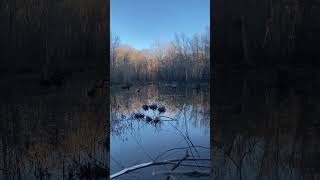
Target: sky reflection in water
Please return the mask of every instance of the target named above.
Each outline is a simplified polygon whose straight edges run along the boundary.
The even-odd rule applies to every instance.
[[[155,85],[144,86],[138,94],[135,87],[130,90],[122,91],[113,90],[111,93],[111,117],[110,130],[111,128],[110,146],[111,150],[110,155],[111,174],[120,171],[125,167],[129,167],[137,164],[151,161],[163,152],[170,149],[175,148],[188,147],[192,142],[194,146],[201,146],[210,148],[210,123],[208,94],[208,90],[196,91],[186,87],[181,87],[177,89],[159,87]],[[166,107],[166,112],[160,115],[169,117],[171,118],[162,118],[162,120],[176,119],[176,121],[161,121],[157,124],[143,120],[133,120],[129,118],[133,112],[138,112],[154,118],[160,113],[150,110],[146,111],[141,108],[143,104],[155,104]],[[147,179],[152,178],[164,179],[166,176],[152,176],[152,172],[162,170],[170,170],[173,165],[168,165],[164,166],[154,166],[143,169],[121,176],[121,177],[130,179],[135,178]],[[169,152],[158,158],[160,160],[175,159],[184,157],[186,153],[186,149],[180,149]],[[190,156],[194,156],[198,158],[209,158],[210,149],[202,148],[197,147],[196,150],[189,151]],[[196,169],[199,167],[179,167],[178,169],[186,169],[191,168]],[[208,165],[208,162],[196,163],[201,164]],[[186,134],[190,138],[191,142],[186,139]],[[180,177],[185,179],[187,177]],[[209,179],[207,177],[202,179]]]

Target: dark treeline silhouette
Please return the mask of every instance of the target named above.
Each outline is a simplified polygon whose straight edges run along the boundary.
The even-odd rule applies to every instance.
[[[259,1],[259,3],[252,1],[239,2],[231,0],[232,1],[214,1],[212,5],[213,9],[212,18],[213,35],[211,36],[213,44],[212,52],[213,60],[211,64],[212,69],[211,74],[215,90],[212,97],[216,103],[228,103],[219,100],[225,93],[229,93],[229,99],[236,98],[239,92],[234,92],[233,89],[244,81],[244,76],[250,71],[251,76],[250,79],[252,86],[268,88],[279,88],[279,93],[286,94],[290,89],[300,94],[307,94],[314,91],[319,85],[320,80],[318,74],[320,53],[318,43],[320,39],[319,28],[320,30],[319,15],[320,4],[315,1],[303,1],[299,0]]]
[[[0,4],[0,57],[1,61],[0,66],[0,150],[0,179],[52,179],[107,177],[109,161],[107,155],[109,150],[108,123],[104,118],[109,117],[107,109],[108,95],[108,88],[103,82],[107,77],[108,62],[107,58],[109,37],[107,11],[109,7],[109,1],[97,0],[90,1],[80,0],[32,0],[28,1],[20,0],[2,0]],[[97,164],[97,160],[104,163]]]
[[[301,0],[265,0],[257,2],[255,1],[237,1],[231,0],[229,1],[213,1],[213,9],[212,18],[213,22],[214,52],[216,68],[220,65],[242,64],[259,65],[268,65],[273,66],[277,64],[309,64],[311,63],[320,65],[318,59],[319,56],[318,43],[320,39],[319,28],[320,30],[320,17],[319,19],[320,6],[318,2],[309,0],[305,1]]]
[[[319,66],[320,53],[318,44],[320,39],[320,5],[317,1],[287,0],[239,1],[234,0],[224,1],[212,1],[212,11],[211,15],[213,31],[212,39],[213,53],[211,87],[212,116],[214,121],[211,121],[212,167],[212,179],[317,179],[319,172],[319,162],[315,160],[319,157],[319,111]]]
[[[42,0],[33,0],[29,1],[17,0],[5,0],[0,2],[0,27],[2,31],[0,37],[1,75],[13,73],[22,74],[35,74],[36,77],[42,80],[48,80],[56,73],[65,73],[77,69],[89,69],[91,66],[97,70],[102,68],[95,68],[107,63],[101,60],[103,55],[106,57],[101,48],[105,48],[106,35],[106,23],[105,18],[101,13],[106,10],[104,1],[97,0],[93,1],[75,0],[62,0],[58,1]]]

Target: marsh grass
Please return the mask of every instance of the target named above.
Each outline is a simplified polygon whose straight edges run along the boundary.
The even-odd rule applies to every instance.
[[[52,87],[43,89],[36,84],[30,84],[24,89],[16,89],[15,96],[6,97],[5,102],[1,104],[0,108],[1,114],[1,142],[0,165],[1,173],[0,177],[6,179],[58,179],[101,178],[107,177],[109,170],[108,148],[109,134],[108,121],[102,118],[107,114],[106,107],[108,89],[101,88],[97,88],[97,93],[95,98],[89,97],[87,92],[94,87],[98,80],[93,80],[94,73],[80,73],[75,76],[68,78],[61,87]],[[25,95],[24,91],[32,88],[29,95]]]

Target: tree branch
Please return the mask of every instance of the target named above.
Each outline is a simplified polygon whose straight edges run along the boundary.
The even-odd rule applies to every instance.
[[[182,176],[197,177],[208,176],[210,175],[210,171],[198,171],[195,170],[191,171],[165,171],[153,172],[152,175],[167,175],[174,176],[172,175],[177,176]]]
[[[186,155],[180,160],[172,167],[171,171],[174,171],[182,162],[184,160],[189,157],[188,150],[186,150]],[[167,180],[170,180],[170,176],[169,177],[168,175]]]
[[[162,165],[171,164],[175,162],[182,160],[180,159],[172,159],[174,160],[169,160],[159,161],[157,162],[153,161],[136,165],[132,166],[133,167],[126,168],[118,172],[111,175],[110,174],[110,179],[112,179],[120,176],[129,172],[131,172],[140,169],[145,168],[151,166],[158,165]],[[210,159],[204,159],[198,158],[200,159],[191,158],[189,159],[185,159],[185,161],[210,161]]]

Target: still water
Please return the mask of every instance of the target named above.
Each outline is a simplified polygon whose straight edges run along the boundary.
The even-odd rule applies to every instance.
[[[316,180],[320,179],[320,125],[319,120],[320,110],[319,81],[315,81],[312,77],[318,77],[313,72],[309,74],[304,71],[295,71],[292,68],[287,74],[288,79],[283,78],[279,80],[270,80],[275,70],[262,70],[244,73],[235,72],[229,76],[221,76],[216,79],[214,93],[211,94],[214,100],[212,108],[213,112],[214,126],[211,126],[212,130],[211,156],[212,158],[212,179],[223,180],[311,180]],[[298,72],[303,72],[304,76],[310,76],[302,80]]]
[[[185,157],[188,152],[189,157],[186,159],[198,159],[196,160],[185,160],[173,171],[178,172],[191,171],[208,172],[210,164],[210,122],[209,89],[207,85],[201,86],[201,88],[193,88],[192,85],[183,85],[175,87],[169,86],[152,84],[143,86],[132,87],[128,90],[116,86],[111,89],[110,137],[110,176],[126,168],[149,162],[161,162],[167,160],[179,160]],[[166,179],[168,175],[153,175],[153,173],[168,172],[178,163],[176,162],[169,164],[150,166],[126,173],[113,179]],[[158,110],[142,109],[143,105],[154,105],[161,107],[165,107],[165,112],[160,114]],[[181,174],[175,174],[174,179],[208,179],[208,176],[196,177],[185,176]],[[135,118],[131,116],[138,113],[144,115],[144,118]],[[149,123],[146,119],[146,116],[152,119]],[[153,121],[158,117],[160,117],[158,122]]]
[[[106,107],[106,95],[102,95],[102,89],[98,89],[95,97],[89,97],[87,94],[91,86],[83,84],[86,82],[83,78],[82,81],[74,81],[62,88],[50,89],[43,89],[34,85],[38,90],[34,92],[34,96],[17,95],[0,104],[0,179],[9,180],[22,179],[29,180],[39,179],[43,180],[56,179],[106,179],[108,175],[108,150],[109,146],[107,140],[108,138],[107,121],[101,117],[105,117],[105,111],[103,107]]]

